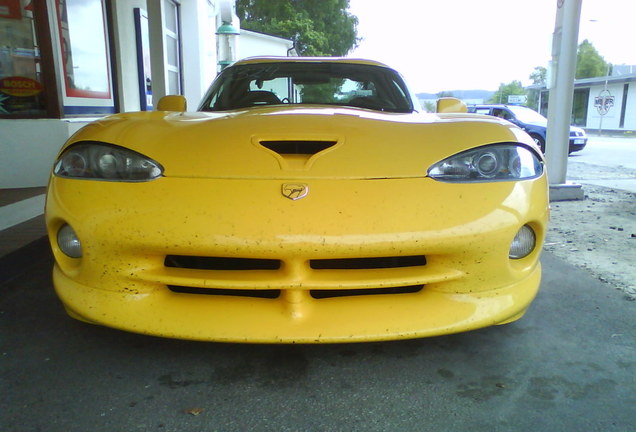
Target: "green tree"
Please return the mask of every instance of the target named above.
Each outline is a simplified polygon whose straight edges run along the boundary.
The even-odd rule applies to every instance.
[[[433,113],[436,111],[436,105],[434,102],[430,101],[425,101],[423,105],[423,107],[426,112]]]
[[[508,95],[527,95],[527,92],[520,81],[515,80],[507,84],[501,83],[498,89],[488,101],[490,103],[508,103]]]
[[[532,85],[545,85],[547,82],[547,68],[541,66],[537,66],[534,70],[529,77],[532,81]],[[540,89],[528,89],[528,101],[526,105],[531,108],[539,111],[540,107],[538,106],[539,102],[539,97]]]
[[[586,39],[578,45],[575,79],[579,79],[597,77],[609,75],[610,69],[610,64],[606,62],[593,45]]]
[[[358,18],[348,12],[349,0],[237,0],[237,14],[241,22],[241,27],[250,30],[269,34],[293,40],[295,44],[296,51],[301,55],[310,56],[344,56],[358,44],[357,28]]]
[[[547,70],[544,66],[538,66],[533,69],[534,70],[529,77],[532,81],[533,86],[534,85],[541,85],[546,84]]]

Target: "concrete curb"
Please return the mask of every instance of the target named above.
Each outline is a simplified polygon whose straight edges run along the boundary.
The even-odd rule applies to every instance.
[[[45,195],[42,194],[16,202],[15,203],[0,207],[0,231],[11,227],[40,215],[44,213]]]

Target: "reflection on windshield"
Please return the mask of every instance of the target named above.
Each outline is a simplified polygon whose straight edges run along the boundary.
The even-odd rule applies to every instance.
[[[388,68],[373,65],[319,62],[278,62],[274,63],[256,63],[233,66],[223,71],[211,86],[200,107],[204,111],[222,111],[263,105],[298,104],[314,104],[348,106],[381,111],[406,113],[414,110],[408,91],[399,74]]]

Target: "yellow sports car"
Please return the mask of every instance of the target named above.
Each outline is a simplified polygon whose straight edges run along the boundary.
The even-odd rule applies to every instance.
[[[163,97],[156,111],[113,115],[86,126],[64,145],[53,167],[46,204],[46,222],[55,258],[54,286],[69,315],[83,321],[150,335],[198,340],[270,343],[352,342],[410,338],[456,333],[520,319],[539,290],[541,270],[539,259],[548,217],[547,184],[543,156],[528,134],[504,120],[462,112],[466,107],[455,99],[441,100],[437,113],[423,113],[399,74],[381,63],[344,58],[250,58],[226,68],[212,84],[196,112],[188,112],[181,96]]]

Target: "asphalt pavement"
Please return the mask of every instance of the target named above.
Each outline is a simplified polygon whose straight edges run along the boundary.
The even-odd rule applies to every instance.
[[[465,431],[636,432],[636,302],[624,292],[548,252],[543,253],[544,275],[540,294],[524,318],[515,323],[457,335],[407,341],[345,345],[245,345],[190,342],[142,336],[81,323],[66,316],[52,289],[51,276],[52,259],[43,230],[33,229],[35,241],[26,238],[27,229],[20,225],[5,231],[1,240],[12,244],[24,236],[28,245],[0,256],[0,432],[141,431]],[[632,190],[636,139],[592,138],[584,151],[569,158],[571,178],[584,184],[604,185],[610,180],[617,189]]]
[[[544,275],[540,294],[524,318],[512,324],[456,335],[407,341],[340,345],[247,345],[189,342],[136,335],[77,322],[67,317],[52,290],[50,274],[52,259],[45,245],[22,256],[23,273],[0,285],[0,430],[13,432],[192,431],[546,431],[624,432],[636,430],[636,304],[619,291],[549,253],[543,253]]]
[[[636,194],[636,137],[590,136],[587,145],[584,150],[571,154],[568,159],[568,173],[567,178],[577,183],[589,184],[632,192]],[[585,164],[588,168],[584,171],[574,169],[577,164]],[[591,164],[593,168],[589,169]]]

